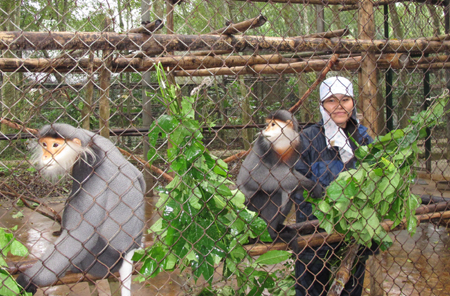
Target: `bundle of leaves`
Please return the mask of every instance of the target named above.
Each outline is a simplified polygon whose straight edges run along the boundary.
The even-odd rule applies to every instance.
[[[320,227],[330,234],[335,231],[346,235],[347,240],[354,240],[358,243],[370,247],[373,241],[380,245],[382,251],[388,248],[393,244],[391,239],[381,224],[382,220],[389,219],[394,222],[392,228],[397,227],[405,218],[406,222],[406,228],[411,235],[415,233],[417,222],[415,215],[415,210],[420,203],[420,198],[410,192],[410,188],[416,175],[413,168],[418,156],[418,149],[417,142],[427,136],[426,129],[438,124],[445,113],[444,109],[450,97],[446,94],[434,99],[430,107],[412,118],[408,128],[395,130],[384,136],[380,136],[371,144],[367,146],[359,146],[354,155],[358,160],[356,169],[352,169],[341,173],[327,188],[325,197],[321,199],[308,198],[314,207],[314,214],[320,221]]]
[[[273,251],[266,254],[255,263],[243,247],[251,238],[258,238],[263,241],[271,241],[267,228],[267,224],[253,212],[247,210],[244,205],[245,197],[239,190],[230,190],[232,182],[228,180],[227,166],[225,162],[211,155],[202,142],[201,126],[195,118],[194,104],[196,97],[176,98],[177,85],[165,85],[166,78],[163,69],[158,64],[157,71],[162,96],[169,113],[161,116],[151,125],[149,135],[150,149],[147,159],[154,161],[159,158],[156,147],[158,138],[166,139],[168,145],[167,156],[171,171],[175,172],[175,178],[164,188],[159,188],[159,199],[157,207],[163,215],[149,230],[155,237],[154,245],[148,249],[137,251],[132,260],[143,262],[139,281],[153,277],[163,270],[170,271],[176,268],[184,269],[190,266],[195,281],[202,276],[211,286],[215,269],[219,262],[223,262],[223,277],[228,278],[232,275],[236,276],[239,289],[243,293],[249,284],[253,285],[254,295],[261,293],[261,289],[274,287],[276,280],[268,274],[254,271],[256,264],[277,264],[290,257],[290,253],[283,251]],[[242,270],[237,267],[241,262],[248,262],[247,268]]]

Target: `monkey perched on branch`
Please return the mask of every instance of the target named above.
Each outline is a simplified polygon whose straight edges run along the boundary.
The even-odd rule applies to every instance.
[[[283,224],[293,205],[292,197],[295,191],[311,190],[313,197],[320,197],[323,189],[294,169],[296,162],[300,159],[301,147],[300,138],[298,132],[298,122],[290,112],[285,110],[280,110],[269,115],[266,119],[267,126],[261,133],[248,156],[243,163],[237,178],[237,185],[246,197],[246,204],[249,209],[257,212],[268,223],[268,232],[273,240],[289,243],[294,252],[298,253],[297,231],[286,227]]]
[[[131,259],[135,250],[141,247],[141,240],[145,222],[144,201],[145,183],[141,172],[125,159],[111,141],[94,133],[65,124],[54,124],[43,127],[39,132],[38,144],[35,149],[34,160],[42,174],[50,178],[55,178],[69,173],[73,181],[72,190],[65,204],[62,223],[62,232],[55,244],[49,247],[39,261],[19,276],[17,282],[29,292],[35,293],[38,286],[47,286],[53,284],[69,270],[73,272],[84,272],[101,278],[119,270],[122,283],[122,295],[130,295],[132,264]]]

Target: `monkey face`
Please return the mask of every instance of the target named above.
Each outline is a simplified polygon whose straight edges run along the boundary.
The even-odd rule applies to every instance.
[[[280,120],[275,119],[271,120],[266,120],[267,126],[262,132],[262,134],[265,138],[265,139],[271,143],[273,147],[279,154],[283,154],[287,149],[291,148],[294,143],[298,140],[298,134],[295,130],[293,124],[291,120],[285,122]]]
[[[38,162],[39,167],[45,175],[55,176],[64,174],[71,171],[70,170],[83,150],[80,140],[76,138],[72,140],[68,140],[60,138],[44,137],[39,139],[39,146],[35,149],[39,149],[36,161]]]
[[[280,120],[275,119],[273,120],[266,120],[267,127],[262,131],[263,136],[270,142],[273,143],[283,139],[290,132],[288,131],[293,129],[292,125],[292,121],[285,122]]]

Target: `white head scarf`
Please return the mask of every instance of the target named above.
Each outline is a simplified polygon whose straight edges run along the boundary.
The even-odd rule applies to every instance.
[[[327,111],[320,104],[320,112],[321,112],[324,124],[325,136],[328,148],[335,147],[339,147],[339,151],[342,161],[345,163],[352,159],[354,154],[348,138],[346,134],[331,118]],[[353,98],[353,86],[350,80],[346,78],[337,76],[338,77],[331,77],[322,82],[320,89],[320,100],[322,102],[334,94],[342,94]],[[355,120],[355,122],[359,123],[356,117],[356,104],[352,112],[351,118]]]

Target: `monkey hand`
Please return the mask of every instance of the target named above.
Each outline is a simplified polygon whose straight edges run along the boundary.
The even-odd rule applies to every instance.
[[[37,290],[37,286],[33,283],[31,281],[24,273],[21,273],[17,278],[16,280],[17,284],[23,288],[26,292],[31,293],[34,295],[35,294]]]
[[[320,183],[316,183],[316,184],[312,190],[311,192],[310,190],[310,195],[314,198],[318,199],[322,198],[324,191],[324,189]]]

